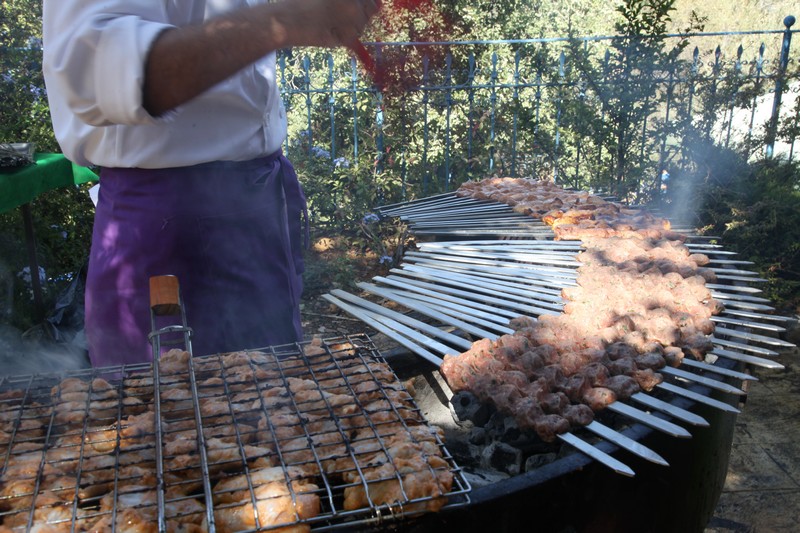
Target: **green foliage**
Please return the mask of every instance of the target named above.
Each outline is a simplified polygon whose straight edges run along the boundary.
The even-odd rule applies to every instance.
[[[10,0],[4,1],[0,10],[0,142],[35,142],[40,151],[55,151],[57,147],[51,127],[41,66],[41,3],[28,0]]]
[[[565,123],[579,134],[591,138],[590,151],[601,153],[600,164],[591,170],[591,186],[614,194],[618,197],[638,202],[648,202],[655,184],[647,185],[647,176],[657,176],[663,161],[643,158],[639,154],[658,152],[657,140],[672,132],[663,127],[665,123],[654,120],[665,107],[665,103],[671,96],[667,79],[682,67],[680,57],[689,42],[684,38],[668,40],[667,32],[675,0],[626,0],[616,8],[621,17],[614,26],[618,36],[608,48],[595,51],[586,49],[581,40],[572,39],[569,48],[574,69],[566,73],[580,89],[580,98],[569,98]],[[579,187],[587,185],[579,180],[572,184]],[[596,55],[605,52],[601,59]]]
[[[0,142],[33,142],[40,152],[59,152],[52,129],[42,72],[41,37],[41,3],[28,0],[5,0],[0,7]],[[91,237],[93,209],[86,190],[87,186],[50,191],[40,196],[31,204],[36,242],[37,261],[46,274],[43,285],[45,309],[52,309],[58,294],[86,261]],[[17,329],[28,330],[39,318],[34,311],[30,281],[26,281],[24,269],[29,268],[28,254],[20,211],[16,209],[0,214],[0,270],[13,280],[13,308],[11,317],[0,317],[0,321],[9,320]]]

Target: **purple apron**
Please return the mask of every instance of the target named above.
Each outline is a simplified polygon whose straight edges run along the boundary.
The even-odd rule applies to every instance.
[[[103,169],[87,277],[86,296],[86,333],[91,361],[94,367],[151,361],[152,353],[148,338],[151,327],[149,305],[149,277],[157,275],[177,275],[189,325],[193,330],[193,354],[199,355],[288,343],[302,340],[299,306],[302,289],[303,254],[301,217],[306,216],[304,196],[293,167],[279,152],[270,156],[246,162],[218,162],[174,169]]]

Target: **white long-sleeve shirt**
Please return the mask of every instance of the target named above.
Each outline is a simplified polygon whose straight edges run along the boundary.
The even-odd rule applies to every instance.
[[[286,117],[275,77],[275,54],[270,54],[161,118],[151,117],[142,106],[145,59],[155,38],[166,28],[198,23],[227,11],[264,0],[45,0],[43,10],[44,74],[55,134],[65,156],[76,163],[109,167],[168,168],[221,160],[242,161],[270,154],[278,150],[286,135]]]

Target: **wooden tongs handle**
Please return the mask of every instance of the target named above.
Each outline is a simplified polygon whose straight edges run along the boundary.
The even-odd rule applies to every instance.
[[[150,304],[152,312],[157,316],[162,316],[181,315],[181,310],[178,278],[172,275],[152,276],[149,281],[150,289]]]

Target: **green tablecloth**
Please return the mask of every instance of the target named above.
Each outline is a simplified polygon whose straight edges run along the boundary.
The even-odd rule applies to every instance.
[[[75,164],[65,158],[62,154],[52,153],[36,153],[35,157],[36,163],[13,171],[0,171],[0,213],[30,202],[43,192],[64,186],[84,183],[97,180],[98,176],[90,169]]]

